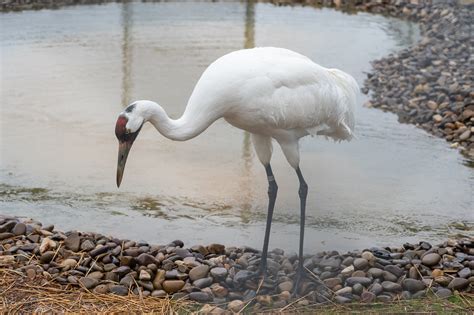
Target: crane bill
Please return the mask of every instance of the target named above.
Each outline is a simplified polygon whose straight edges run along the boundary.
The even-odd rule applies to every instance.
[[[131,147],[133,142],[131,141],[125,141],[123,142],[119,142],[118,160],[117,167],[117,172],[116,179],[117,187],[120,187],[124,171],[127,158]]]

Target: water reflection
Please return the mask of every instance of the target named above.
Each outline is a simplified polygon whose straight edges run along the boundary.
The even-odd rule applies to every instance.
[[[242,131],[243,135],[242,152],[241,156],[242,160],[242,175],[240,178],[239,189],[242,196],[242,201],[240,207],[240,216],[243,223],[248,223],[251,221],[252,211],[252,204],[255,196],[253,194],[251,182],[255,175],[252,173],[253,161],[253,151],[250,134],[248,131]],[[245,49],[252,48],[255,46],[254,40],[255,36],[255,4],[253,0],[248,0],[246,3],[245,19],[244,46]]]
[[[181,115],[194,86],[207,65],[218,57],[233,50],[258,46],[283,46],[302,53],[321,64],[344,69],[362,82],[370,62],[417,40],[417,27],[409,22],[367,14],[347,15],[334,10],[297,7],[280,7],[253,2],[200,2],[115,3],[99,6],[80,6],[54,10],[2,14],[2,65],[1,163],[0,212],[32,216],[63,229],[76,229],[114,234],[118,236],[161,243],[180,237],[187,243],[216,241],[216,234],[224,244],[261,247],[267,209],[266,177],[253,151],[250,135],[219,120],[199,137],[185,143],[173,142],[160,136],[150,125],[145,126],[131,153],[125,181],[120,190],[115,187],[116,145],[113,130],[119,101],[124,107],[136,97],[157,100],[173,118]],[[302,161],[311,190],[308,196],[306,251],[330,248],[345,249],[384,244],[424,237],[429,240],[445,238],[440,233],[472,233],[472,175],[443,140],[437,139],[412,126],[399,124],[395,116],[359,106],[357,110],[357,142],[338,144],[310,138],[302,140]],[[270,245],[287,249],[296,247],[299,227],[297,180],[278,147],[272,159],[280,187]]]
[[[132,41],[133,11],[132,3],[129,1],[124,1],[122,5],[121,24],[123,30],[122,51],[122,93],[121,102],[122,106],[126,107],[131,101],[132,78],[131,78],[133,51]]]

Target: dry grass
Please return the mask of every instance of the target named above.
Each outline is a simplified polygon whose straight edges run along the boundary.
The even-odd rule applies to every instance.
[[[152,313],[158,314],[187,313],[196,308],[195,304],[188,301],[172,300],[168,298],[141,297],[136,295],[122,296],[110,294],[98,294],[88,291],[82,291],[75,288],[62,286],[54,282],[47,282],[42,285],[40,281],[27,279],[24,275],[14,270],[1,268],[0,271],[0,314],[39,313]]]
[[[25,275],[12,269],[0,268],[0,314],[39,313],[80,313],[84,314],[99,313],[142,313],[165,314],[184,314],[198,312],[203,306],[184,299],[180,300],[174,300],[167,298],[143,297],[130,294],[129,296],[119,296],[111,294],[96,294],[92,292],[80,290],[76,287],[63,286],[53,281],[45,281],[41,279],[29,280]],[[429,314],[474,314],[474,294],[463,293],[456,294],[448,299],[440,299],[432,294],[425,298],[417,300],[402,300],[389,303],[377,303],[367,304],[355,303],[343,305],[335,304],[330,301],[324,304],[299,305],[297,300],[283,308],[262,308],[257,312],[262,313],[334,314],[400,314],[404,313]],[[249,302],[241,313],[256,313],[252,306]]]

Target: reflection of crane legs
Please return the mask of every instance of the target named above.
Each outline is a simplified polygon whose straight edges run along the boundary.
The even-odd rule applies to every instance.
[[[242,147],[242,158],[244,163],[243,176],[244,181],[241,186],[246,191],[243,195],[249,196],[252,192],[250,182],[250,174],[252,166],[252,153],[250,135],[247,131],[244,131],[244,135]],[[255,10],[255,5],[254,0],[248,0],[246,4],[245,24],[244,41],[244,48],[253,48],[255,44],[254,41]],[[241,217],[243,223],[248,223],[250,216],[250,212],[251,206],[247,199],[242,208]]]
[[[131,76],[132,49],[130,46],[131,37],[132,15],[132,2],[124,1],[122,5],[122,21],[121,21],[123,28],[122,53],[122,96],[121,100],[122,106],[126,106],[130,103],[131,99],[131,89],[132,85]]]

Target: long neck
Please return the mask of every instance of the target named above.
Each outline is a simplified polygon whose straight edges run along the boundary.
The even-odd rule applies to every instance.
[[[194,138],[208,128],[218,117],[213,117],[204,111],[197,114],[191,114],[187,109],[185,112],[179,119],[174,120],[169,117],[161,106],[154,102],[146,101],[145,105],[144,117],[146,121],[150,121],[162,135],[172,140],[179,141],[183,141]]]

